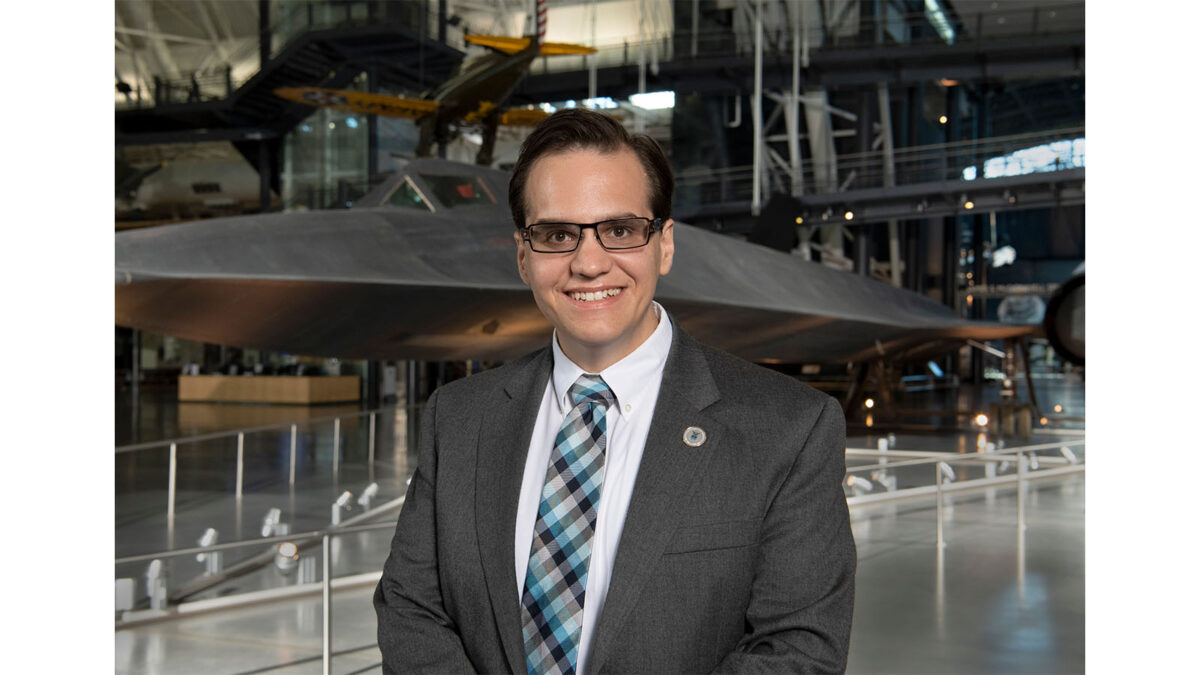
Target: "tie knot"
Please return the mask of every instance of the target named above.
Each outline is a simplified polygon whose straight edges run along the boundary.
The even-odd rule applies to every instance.
[[[599,375],[591,375],[585,373],[579,377],[569,390],[569,395],[574,406],[578,406],[585,401],[611,408],[615,403],[615,397],[609,387]]]

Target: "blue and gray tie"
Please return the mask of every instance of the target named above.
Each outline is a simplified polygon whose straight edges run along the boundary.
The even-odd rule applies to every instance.
[[[607,436],[606,412],[615,405],[615,397],[599,375],[583,374],[568,393],[574,406],[567,415],[556,437],[539,506],[522,598],[523,633],[528,673],[574,673],[577,662],[591,547],[603,479]]]

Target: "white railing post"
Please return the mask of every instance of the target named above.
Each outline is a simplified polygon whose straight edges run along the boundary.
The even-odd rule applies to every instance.
[[[237,453],[235,498],[239,503],[242,499],[243,495],[244,465],[244,432],[239,432],[237,438]]]
[[[334,421],[333,454],[333,472],[335,480],[339,471],[340,439],[340,417],[336,417]]]
[[[322,607],[323,611],[322,628],[323,650],[323,675],[330,675],[331,671],[332,646],[331,625],[331,575],[330,552],[330,535],[324,534],[322,541],[323,576],[322,591]]]
[[[175,511],[176,491],[177,463],[177,445],[171,442],[169,453],[168,503],[167,517],[168,525],[168,549],[173,548],[174,538]]]

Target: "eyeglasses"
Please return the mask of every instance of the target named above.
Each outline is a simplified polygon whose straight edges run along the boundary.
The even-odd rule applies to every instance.
[[[662,230],[663,218],[621,218],[589,224],[557,223],[541,223],[525,227],[522,231],[523,238],[534,252],[549,253],[561,253],[575,251],[578,247],[584,229],[594,229],[597,239],[603,248],[610,251],[635,249],[647,245],[653,232]]]

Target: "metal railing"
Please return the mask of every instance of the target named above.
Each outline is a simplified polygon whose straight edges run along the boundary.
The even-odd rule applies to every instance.
[[[1017,525],[1022,533],[1026,527],[1026,485],[1030,480],[1084,471],[1083,461],[1067,449],[1085,446],[1084,438],[1005,448],[982,447],[980,452],[965,454],[915,450],[847,448],[847,456],[877,459],[875,463],[848,467],[844,485],[850,485],[855,474],[874,471],[884,473],[872,476],[871,482],[885,486],[886,492],[848,496],[847,503],[851,508],[886,501],[934,496],[936,500],[936,538],[939,554],[947,544],[944,528],[944,495],[952,491],[970,491],[1014,484],[1017,488]],[[166,550],[117,558],[115,564],[128,564],[279,544],[300,541],[303,548],[321,541],[321,554],[322,664],[324,674],[331,672],[334,622],[331,599],[334,588],[378,583],[379,571],[341,577],[342,584],[335,583],[331,550],[331,538],[358,533],[395,530],[396,520],[379,523],[357,524],[403,506],[403,496],[343,524],[309,531],[203,546]],[[299,583],[290,587],[180,603],[171,610],[127,612],[117,628],[131,627],[140,623],[216,609],[226,609],[254,602],[291,598],[315,593],[317,583]],[[125,446],[119,452],[136,452],[190,441],[237,436],[240,443],[246,434],[289,427],[296,429],[296,424],[282,424]],[[947,483],[955,476],[951,466],[1002,462],[1015,461],[1016,472],[1008,475],[969,479]],[[886,472],[930,466],[934,473],[932,483],[901,489],[887,488]],[[350,415],[337,415],[310,421],[333,421],[336,427],[344,416],[376,415],[383,408]],[[1058,451],[1060,458],[1043,455],[1046,451]],[[1052,468],[1039,468],[1044,463]]]
[[[894,149],[894,173],[895,185],[941,182],[959,182],[964,188],[987,176],[987,161],[1011,156],[1017,152],[1084,137],[1085,127],[1072,127],[1046,132],[1035,132]],[[839,154],[835,163],[804,159],[801,164],[806,192],[816,194],[836,193],[848,190],[885,187],[885,176],[888,172],[886,154],[881,151]],[[748,165],[727,168],[684,170],[676,175],[676,186],[681,195],[701,204],[719,203],[751,199],[753,186],[753,166]],[[1016,168],[1015,174],[1057,171],[1078,168],[1085,164],[1086,155],[1073,147],[1055,154],[1055,162],[1026,169]],[[790,193],[790,178],[788,170],[773,163],[768,163],[769,180],[775,192]],[[969,180],[963,174],[972,167],[976,178]]]

